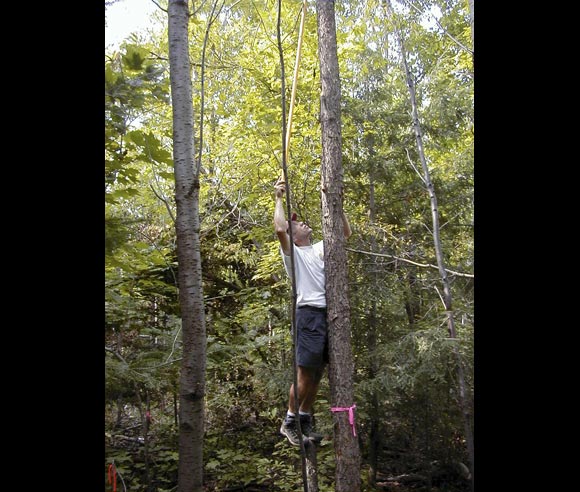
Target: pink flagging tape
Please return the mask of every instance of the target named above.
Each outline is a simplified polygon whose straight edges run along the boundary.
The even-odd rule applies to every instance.
[[[335,412],[348,411],[349,413],[349,422],[352,427],[354,437],[355,435],[356,437],[354,410],[356,408],[356,404],[351,405],[353,406],[347,407],[333,407],[331,408],[331,412]]]

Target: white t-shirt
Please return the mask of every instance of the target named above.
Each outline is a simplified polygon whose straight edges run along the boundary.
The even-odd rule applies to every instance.
[[[309,246],[298,246],[294,245],[293,249],[294,253],[294,266],[296,278],[296,283],[297,297],[296,306],[302,306],[307,305],[317,307],[326,307],[324,262],[324,256],[323,241],[319,241]],[[291,277],[291,260],[289,255],[285,255],[281,247],[280,248],[286,271],[289,277]]]

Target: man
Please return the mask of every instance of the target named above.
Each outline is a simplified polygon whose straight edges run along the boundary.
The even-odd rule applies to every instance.
[[[274,223],[275,231],[280,242],[281,251],[286,271],[291,277],[291,249],[289,227],[292,227],[292,235],[294,243],[294,266],[296,281],[296,319],[297,341],[296,347],[297,367],[297,377],[300,427],[303,435],[315,441],[320,441],[323,437],[314,431],[313,420],[313,407],[325,366],[328,362],[328,345],[323,241],[312,243],[312,229],[305,223],[296,220],[296,214],[292,214],[292,221],[287,221],[284,210],[283,199],[285,192],[285,181],[280,177],[275,185],[275,200]],[[287,414],[280,428],[280,433],[286,437],[293,446],[300,446],[297,428],[295,411],[294,384],[290,388]],[[343,212],[343,224],[345,238],[349,238],[352,233],[348,220]]]

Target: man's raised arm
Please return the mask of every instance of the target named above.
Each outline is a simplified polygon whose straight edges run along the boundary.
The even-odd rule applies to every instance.
[[[288,224],[285,214],[284,209],[283,197],[285,193],[285,181],[280,177],[275,185],[275,204],[274,219],[273,219],[275,231],[280,242],[284,254],[288,256],[290,255],[290,238],[288,232],[287,234]]]

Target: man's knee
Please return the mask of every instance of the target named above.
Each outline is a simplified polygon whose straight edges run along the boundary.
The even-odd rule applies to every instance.
[[[321,379],[325,369],[325,365],[317,367],[312,367],[298,366],[298,378],[302,380],[306,384],[317,384]]]
[[[302,366],[298,366],[298,377],[306,381],[311,382],[309,381],[314,381],[317,375],[317,368],[311,367]]]

